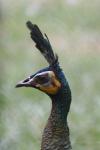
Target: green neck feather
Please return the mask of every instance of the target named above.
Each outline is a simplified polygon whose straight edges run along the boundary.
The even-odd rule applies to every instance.
[[[44,130],[42,141],[42,143],[41,150],[57,150],[55,149],[60,150],[70,150],[71,148],[71,146],[69,136],[69,131],[67,121],[67,116],[69,111],[71,100],[71,94],[69,89],[68,91],[64,89],[60,91],[59,91],[57,95],[51,97],[52,101],[52,107],[50,116],[48,120],[48,122]]]

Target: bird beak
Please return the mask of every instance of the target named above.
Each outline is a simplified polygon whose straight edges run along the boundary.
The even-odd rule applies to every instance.
[[[26,79],[21,81],[18,83],[17,84],[15,87],[17,88],[22,87],[34,87],[35,89],[36,84],[34,78],[35,77],[30,77],[26,78]]]

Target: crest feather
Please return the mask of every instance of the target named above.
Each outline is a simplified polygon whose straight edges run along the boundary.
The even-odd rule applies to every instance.
[[[39,48],[39,50],[45,58],[50,65],[51,65],[58,62],[58,56],[54,54],[53,49],[52,51],[52,47],[48,38],[46,34],[44,34],[45,36],[45,38],[39,28],[36,24],[32,24],[29,20],[26,24],[28,28],[31,32],[30,33],[32,39],[35,43],[37,45],[35,45],[38,50]]]

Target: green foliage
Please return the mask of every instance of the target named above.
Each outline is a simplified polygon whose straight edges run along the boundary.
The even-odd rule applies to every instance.
[[[0,16],[1,29],[0,34],[2,38],[0,45],[0,150],[36,150],[40,149],[41,138],[42,132],[50,111],[51,106],[50,99],[44,94],[36,90],[28,88],[16,89],[14,87],[17,82],[35,72],[39,69],[47,65],[44,59],[36,49],[33,43],[30,38],[29,33],[25,25],[26,21],[29,20],[39,25],[43,32],[47,33],[48,37],[49,37],[54,49],[58,54],[63,69],[68,78],[72,91],[72,97],[73,99],[69,116],[69,123],[71,134],[71,138],[73,149],[80,150],[85,150],[83,149],[92,150],[100,150],[100,119],[99,115],[100,101],[100,86],[99,82],[100,62],[100,19],[99,11],[100,1],[98,0],[93,1],[79,0],[50,0],[52,1],[40,0],[34,1],[28,0],[14,1],[8,0],[5,4],[2,0],[2,16]]]

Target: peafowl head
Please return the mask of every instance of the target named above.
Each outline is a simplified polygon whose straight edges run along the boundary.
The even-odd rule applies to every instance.
[[[53,51],[50,43],[48,38],[46,34],[45,33],[45,38],[43,35],[37,25],[33,25],[29,20],[27,23],[27,25],[28,29],[30,30],[30,34],[32,39],[35,43],[36,48],[38,49],[45,58],[49,64],[49,67],[47,67],[41,70],[30,76],[24,80],[19,82],[16,86],[17,88],[20,87],[30,87],[38,89],[44,92],[49,95],[56,95],[59,91],[61,89],[64,87],[66,87],[67,83],[64,75],[59,65],[57,54],[56,56]]]
[[[61,84],[59,80],[56,76],[54,72],[55,71],[50,70],[49,66],[48,68],[42,69],[42,70],[38,72],[33,75],[30,76],[24,80],[19,82],[16,86],[17,87],[32,87],[40,90],[48,94],[49,96],[49,94],[53,94],[53,95],[57,93],[61,87]]]

